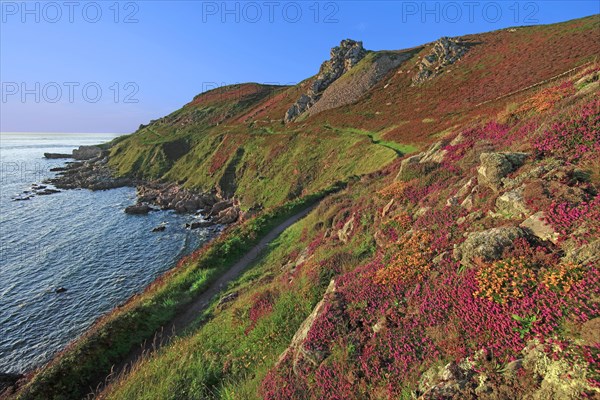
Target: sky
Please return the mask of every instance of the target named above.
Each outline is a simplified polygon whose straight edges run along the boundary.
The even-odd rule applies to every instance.
[[[409,1],[150,1],[2,1],[0,25],[0,132],[90,132],[131,133],[140,125],[178,109],[200,92],[220,86],[244,82],[294,84],[318,72],[320,64],[329,57],[329,50],[345,38],[361,40],[368,50],[403,49],[433,41],[442,36],[456,36],[518,26],[554,23],[600,13],[600,1]]]

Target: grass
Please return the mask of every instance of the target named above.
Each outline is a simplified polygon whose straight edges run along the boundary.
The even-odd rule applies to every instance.
[[[400,156],[416,152],[419,148],[417,146],[410,144],[403,144],[392,141],[381,139],[385,132],[371,132],[366,130],[354,128],[334,128],[326,124],[326,128],[330,129],[336,132],[350,134],[363,135],[369,137],[373,144],[379,145],[393,150]]]

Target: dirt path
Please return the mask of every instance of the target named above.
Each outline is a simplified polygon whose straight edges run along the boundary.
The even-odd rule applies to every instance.
[[[274,228],[235,264],[220,277],[205,291],[196,298],[191,304],[160,331],[155,334],[154,342],[145,341],[144,344],[132,351],[122,363],[115,365],[113,371],[104,383],[100,384],[95,391],[95,396],[89,398],[104,399],[101,390],[105,387],[105,383],[112,381],[116,377],[124,377],[130,370],[141,358],[149,355],[169,343],[176,337],[181,335],[201,314],[205,310],[216,295],[226,288],[227,284],[235,279],[250,265],[259,258],[261,254],[273,240],[277,238],[286,229],[305,216],[317,206],[313,205],[289,218]]]

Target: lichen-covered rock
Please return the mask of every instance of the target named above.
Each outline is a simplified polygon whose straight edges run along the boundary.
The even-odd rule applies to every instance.
[[[512,217],[519,217],[529,215],[531,212],[525,203],[525,200],[523,195],[524,191],[524,187],[520,187],[520,188],[507,192],[503,194],[496,199],[496,204],[497,212],[505,216]]]
[[[573,246],[573,248],[568,250],[566,256],[564,257],[564,261],[573,263],[578,264],[584,264],[596,262],[600,262],[600,239],[587,244],[580,246]]]
[[[528,156],[528,153],[482,153],[480,156],[480,160],[481,164],[478,168],[478,183],[489,186],[494,190],[498,190],[502,185],[502,179],[522,165]]]
[[[471,360],[467,359],[457,362],[452,362],[442,367],[436,366],[432,367],[422,375],[418,385],[418,389],[414,396],[421,400],[428,400],[452,398],[461,391],[468,385],[471,385],[471,381],[476,372],[473,368],[474,364]]]
[[[454,38],[443,37],[434,43],[431,52],[422,59],[418,66],[419,70],[413,78],[413,85],[419,85],[429,80],[442,73],[446,67],[455,63],[468,51],[468,47],[460,39]]]
[[[537,341],[533,341],[529,343],[527,348],[523,350],[524,357],[523,362],[523,368],[528,371],[534,374],[537,378],[541,382],[538,389],[533,392],[531,398],[541,400],[563,399],[568,400],[574,400],[582,398],[582,393],[592,390],[599,394],[598,388],[592,389],[588,380],[590,369],[583,364],[573,363],[561,357],[555,357],[544,348],[544,346]]]
[[[511,247],[515,239],[528,236],[526,231],[520,227],[509,226],[494,228],[484,231],[470,233],[462,244],[455,247],[454,252],[454,257],[464,265],[470,266],[475,258],[480,258],[484,260],[495,260],[500,258],[505,248]]]
[[[555,243],[559,240],[559,235],[545,220],[545,214],[542,210],[532,215],[524,221],[520,226],[530,231],[539,238],[544,241],[551,241]]]

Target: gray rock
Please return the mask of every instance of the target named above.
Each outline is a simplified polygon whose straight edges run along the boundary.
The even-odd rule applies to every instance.
[[[44,157],[48,159],[64,159],[73,158],[73,155],[71,154],[57,153],[44,153]]]
[[[454,252],[455,259],[460,260],[463,265],[470,266],[475,258],[480,258],[484,260],[495,260],[500,258],[505,248],[511,247],[515,239],[528,236],[526,231],[519,227],[510,226],[494,228],[484,231],[469,233],[465,241],[461,244],[455,247]]]
[[[73,157],[77,160],[89,160],[98,157],[102,155],[102,149],[96,146],[81,146],[77,149],[73,150]]]
[[[443,37],[434,43],[430,53],[423,57],[418,66],[419,71],[412,77],[413,85],[419,85],[443,73],[446,68],[456,62],[468,51],[468,48],[460,39],[454,38]]]
[[[215,225],[215,223],[210,221],[197,221],[199,222],[194,222],[186,224],[186,227],[192,230],[203,228],[206,228]]]
[[[231,224],[237,221],[239,217],[239,209],[236,207],[231,207],[226,209],[220,212],[216,218],[215,219],[215,223],[225,225]]]
[[[341,242],[346,243],[349,239],[350,235],[354,228],[354,224],[355,220],[354,216],[350,218],[338,232],[337,234],[338,238]]]
[[[600,261],[600,239],[584,245],[576,247],[568,251],[566,256],[564,257],[564,261],[573,263],[578,264],[584,264],[598,262]]]
[[[551,241],[555,243],[559,240],[559,235],[550,225],[545,222],[545,215],[543,210],[532,215],[524,221],[520,226],[527,229],[533,233],[537,237],[544,241]]]
[[[481,164],[478,168],[478,180],[479,184],[490,186],[493,190],[499,190],[502,185],[502,179],[522,165],[529,154],[523,153],[482,153],[480,156],[480,160]]]
[[[513,217],[519,217],[528,215],[532,212],[528,208],[525,202],[523,195],[524,191],[524,187],[520,187],[520,188],[507,192],[503,194],[496,199],[496,204],[497,212],[506,216]]]
[[[224,210],[233,206],[233,201],[231,200],[223,200],[213,205],[213,206],[209,214],[209,216],[214,216],[219,215],[220,212]]]

